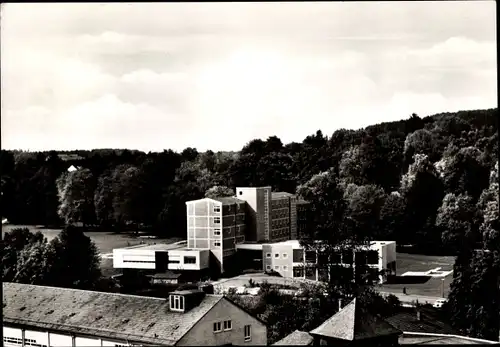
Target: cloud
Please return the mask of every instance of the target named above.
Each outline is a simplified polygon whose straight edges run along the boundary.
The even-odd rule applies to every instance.
[[[432,113],[470,108],[496,107],[496,65],[495,20],[487,3],[417,3],[288,3],[135,4],[9,4],[3,8],[2,49],[2,145],[9,147],[51,146],[58,148],[126,147],[149,149],[196,147],[200,149],[237,149],[250,139],[278,135],[284,142],[299,141],[320,128],[326,135],[341,127],[356,128],[379,122],[401,119],[414,112],[424,116]]]

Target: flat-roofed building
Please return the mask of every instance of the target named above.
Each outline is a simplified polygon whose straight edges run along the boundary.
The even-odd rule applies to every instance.
[[[390,270],[379,276],[379,282],[382,283],[386,282],[388,276],[395,275],[396,271],[396,250],[394,241],[373,241],[367,249],[347,250],[339,251],[338,254],[333,253],[333,259],[324,259],[323,255],[315,250],[305,250],[298,240],[290,240],[288,241],[264,244],[262,245],[263,267],[263,271],[274,271],[279,273],[282,277],[299,278],[321,281],[328,281],[330,274],[328,270],[328,266],[320,266],[326,264],[349,266],[355,262],[364,265],[378,273],[384,270]],[[245,249],[245,246],[241,245],[238,249]]]
[[[3,345],[7,347],[29,346],[36,347],[45,347],[138,346],[189,346],[202,345],[206,346],[225,345],[267,345],[267,329],[265,323],[222,295],[211,295],[199,290],[172,291],[167,298],[157,298],[31,285],[12,283],[3,283]]]
[[[211,267],[222,273],[225,272],[224,265],[224,260],[227,259],[237,251],[235,247],[237,240],[242,243],[245,239],[245,232],[246,228],[245,217],[245,201],[234,198],[228,197],[215,199],[207,198],[186,202],[187,210],[187,243],[189,248],[194,249],[210,249],[212,257]]]

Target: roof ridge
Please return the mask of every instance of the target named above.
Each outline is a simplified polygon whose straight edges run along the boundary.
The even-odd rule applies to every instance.
[[[108,292],[104,292],[93,290],[80,289],[60,287],[52,286],[48,286],[29,284],[25,284],[10,282],[4,282],[4,284],[17,286],[15,285],[18,285],[35,287],[44,288],[53,288],[57,290],[60,290],[76,292],[82,292],[97,293],[105,295],[112,295],[124,297],[142,298],[149,299],[154,299],[159,301],[163,301],[167,300],[166,298],[162,298],[147,296],[143,296],[130,294],[116,293]]]
[[[162,298],[149,296],[145,296],[119,293],[105,292],[98,291],[70,288],[52,286],[48,286],[29,284],[24,284],[12,282],[3,282],[4,285],[14,285],[14,286],[18,285],[35,287],[44,288],[54,288],[57,290],[62,290],[76,292],[74,291],[83,292],[97,293],[107,295],[112,295],[124,297],[140,298],[149,299],[154,299],[160,301],[166,301],[168,298]],[[206,294],[206,296],[215,297],[224,297],[220,294]]]

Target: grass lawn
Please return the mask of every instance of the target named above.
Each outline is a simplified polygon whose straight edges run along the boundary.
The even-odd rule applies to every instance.
[[[380,289],[386,292],[402,293],[405,286],[408,294],[426,296],[441,297],[442,278],[417,278],[412,282],[412,277],[406,278],[403,282],[399,276],[409,271],[427,271],[439,267],[444,271],[452,270],[455,257],[451,256],[431,256],[415,254],[401,253],[397,253],[397,276],[396,283],[386,284],[381,285]],[[448,295],[453,274],[444,277],[444,288],[445,296]]]
[[[147,244],[158,243],[172,243],[177,241],[180,239],[143,239],[127,234],[117,234],[110,232],[85,232],[85,235],[89,236],[96,245],[101,254],[112,253],[114,248],[118,248],[137,245],[143,242]],[[2,238],[4,233],[15,228],[21,228],[26,227],[34,232],[39,231],[50,241],[56,237],[61,230],[62,229],[46,229],[42,227],[29,225],[26,226],[22,225],[2,225]],[[113,263],[112,259],[102,259],[101,264],[102,271],[105,276],[110,276],[114,274],[121,273],[121,270],[113,270]]]

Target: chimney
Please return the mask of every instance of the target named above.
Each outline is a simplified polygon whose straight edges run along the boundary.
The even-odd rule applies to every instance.
[[[339,311],[343,310],[342,309],[342,299],[339,299],[338,302],[339,307]]]
[[[418,308],[416,313],[417,315],[417,321],[421,321],[421,313],[419,309]]]

